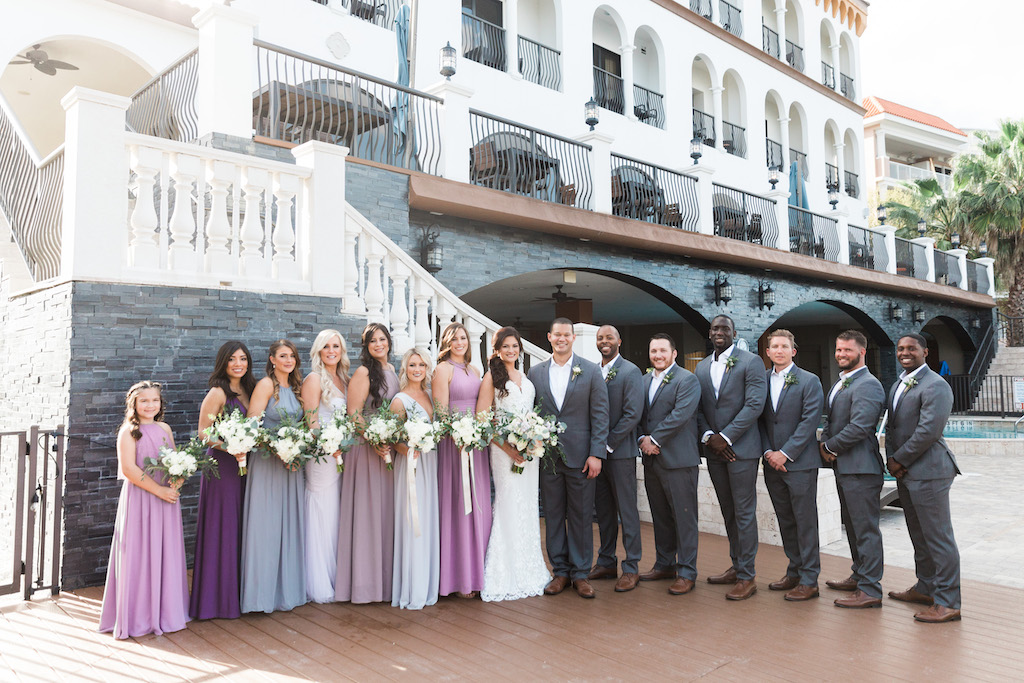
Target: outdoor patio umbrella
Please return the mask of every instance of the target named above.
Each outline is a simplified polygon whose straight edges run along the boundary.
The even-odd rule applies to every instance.
[[[402,86],[410,87],[410,76],[408,56],[410,21],[411,7],[407,4],[403,4],[399,10],[394,21],[397,45],[398,72],[397,83]],[[406,151],[409,116],[410,98],[409,94],[398,90],[392,103],[392,126],[394,138],[394,150],[397,157],[403,156]]]

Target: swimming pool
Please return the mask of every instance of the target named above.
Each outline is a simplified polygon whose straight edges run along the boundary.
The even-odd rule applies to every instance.
[[[1014,419],[975,418],[954,418],[949,420],[943,433],[945,437],[950,438],[1006,439],[1024,439],[1024,422],[1019,427],[1015,438]]]

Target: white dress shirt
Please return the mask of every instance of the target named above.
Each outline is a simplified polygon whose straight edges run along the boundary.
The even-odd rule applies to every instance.
[[[549,388],[556,404],[556,407],[560,412],[570,380],[574,359],[574,355],[571,354],[565,365],[558,365],[552,356],[549,366]]]
[[[828,396],[828,405],[831,406],[836,396],[841,389],[844,381],[848,378],[852,377],[859,372],[867,368],[863,365],[856,369],[848,372],[839,372],[839,380],[835,383]]]
[[[603,378],[607,381],[608,375],[613,366],[616,364],[620,357],[621,356],[617,354],[613,359],[606,364],[601,366],[601,370]]]
[[[922,364],[919,368],[909,373],[905,371],[899,375],[900,384],[897,387],[893,397],[892,409],[895,410],[902,396],[908,389],[906,382],[906,380],[914,377],[923,371],[927,366],[927,364]]]
[[[718,398],[720,387],[727,371],[726,359],[730,357],[735,348],[735,343],[720,354],[717,360],[712,355],[712,361],[710,367],[710,374],[715,394],[716,399]]]
[[[779,399],[785,386],[785,378],[794,367],[794,363],[791,363],[780,372],[773,370],[770,376],[770,397],[772,402],[773,410],[777,411]]]
[[[648,403],[652,404],[659,387],[662,385],[662,381],[666,374],[672,369],[673,365],[671,365],[663,371],[659,372],[656,370],[652,370],[652,379],[648,394]]]

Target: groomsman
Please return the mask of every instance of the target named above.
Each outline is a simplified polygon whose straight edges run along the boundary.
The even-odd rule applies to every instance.
[[[645,483],[652,514],[657,558],[652,570],[640,576],[641,580],[675,579],[668,589],[669,593],[676,595],[686,594],[693,589],[697,575],[696,564],[698,541],[697,494],[699,458],[696,417],[701,394],[700,384],[693,374],[675,364],[677,353],[674,342],[668,334],[654,334],[649,343],[649,356],[653,369],[644,378],[645,400],[639,441],[645,475]]]
[[[953,394],[948,384],[924,363],[928,353],[926,340],[920,334],[908,334],[900,338],[897,345],[897,359],[904,370],[889,392],[887,404],[890,408],[885,444],[888,470],[897,478],[898,492],[915,552],[915,567],[918,580],[914,586],[902,592],[889,592],[889,598],[930,606],[913,616],[916,620],[933,624],[961,619],[960,561],[951,521],[949,491],[955,476],[960,473],[953,455],[942,436],[953,405]]]
[[[587,577],[592,565],[593,547],[594,480],[599,475],[607,455],[608,411],[608,394],[598,365],[572,354],[575,335],[572,320],[556,317],[547,336],[552,348],[551,358],[531,368],[527,376],[534,385],[541,414],[554,416],[568,428],[559,442],[566,457],[541,467],[540,490],[546,517],[546,547],[554,577],[544,589],[547,595],[560,594],[571,582],[580,597],[595,598],[595,593]]]
[[[609,417],[609,428],[606,446],[607,455],[596,481],[595,500],[600,536],[600,549],[597,563],[587,578],[591,580],[617,577],[617,563],[616,549],[619,526],[621,521],[623,544],[626,556],[622,564],[622,575],[615,585],[615,592],[625,592],[634,589],[639,581],[638,565],[641,555],[640,521],[637,503],[636,458],[638,453],[635,436],[636,428],[640,421],[644,406],[642,373],[634,364],[620,356],[621,339],[616,327],[605,325],[597,330],[596,344],[601,356],[601,370],[608,393]]]
[[[843,581],[828,580],[825,585],[835,590],[852,591],[851,596],[834,600],[836,606],[847,608],[869,608],[881,606],[881,581],[883,570],[883,548],[879,525],[880,497],[883,481],[883,465],[876,434],[878,421],[884,409],[885,394],[881,384],[868,370],[865,364],[867,339],[860,331],[850,330],[839,334],[836,341],[835,356],[840,372],[839,379],[829,392],[827,399],[827,422],[819,449],[824,462],[835,469],[842,517],[852,557],[852,575]]]
[[[714,352],[697,364],[696,375],[700,383],[701,395],[698,423],[705,449],[709,474],[714,485],[726,526],[732,564],[724,573],[707,578],[711,584],[735,584],[725,597],[731,600],[744,600],[756,593],[755,560],[757,549],[756,488],[758,465],[763,453],[757,421],[763,411],[767,393],[764,364],[757,355],[735,348],[735,324],[729,316],[719,315],[712,320],[709,333]]]
[[[759,424],[764,452],[764,479],[777,516],[784,549],[789,562],[785,577],[768,585],[770,590],[788,591],[783,598],[789,601],[805,601],[819,596],[817,581],[820,570],[818,519],[816,500],[818,471],[820,460],[816,433],[822,414],[824,399],[821,383],[817,376],[796,366],[793,360],[798,350],[794,336],[789,330],[777,329],[769,333],[767,353],[773,367],[766,371],[769,393]]]

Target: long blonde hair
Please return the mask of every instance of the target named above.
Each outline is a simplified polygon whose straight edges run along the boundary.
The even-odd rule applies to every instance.
[[[342,335],[335,329],[325,329],[318,334],[314,341],[310,352],[311,366],[311,372],[319,376],[321,384],[321,402],[329,404],[332,390],[336,391],[330,374],[319,355],[333,337],[337,337],[341,347],[341,356],[338,362],[337,371],[338,376],[346,387],[349,381],[350,362],[346,343]]]
[[[165,405],[163,400],[161,384],[150,380],[143,380],[133,385],[127,392],[125,402],[126,409],[124,421],[122,426],[131,426],[130,433],[134,440],[140,440],[142,435],[136,402],[139,395],[143,390],[156,389],[160,397],[160,409],[153,421],[161,421],[165,412]]]
[[[419,355],[426,365],[426,374],[422,383],[423,390],[429,393],[430,389],[430,380],[433,369],[431,359],[425,350],[417,347],[412,347],[403,356],[401,364],[399,380],[400,389],[403,390],[408,386],[409,382],[407,375],[407,369],[408,363],[412,356]]]

